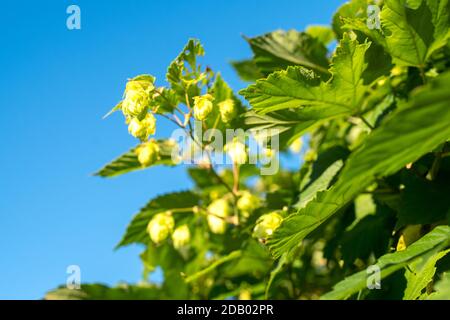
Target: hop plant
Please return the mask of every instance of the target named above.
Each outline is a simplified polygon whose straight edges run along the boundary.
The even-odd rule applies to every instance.
[[[174,227],[174,219],[170,213],[164,212],[166,213],[160,213],[155,215],[149,223],[147,227],[147,231],[149,234],[151,239],[154,243],[158,244],[165,240],[169,235],[172,231]]]
[[[150,102],[151,94],[154,89],[153,81],[154,83],[154,78],[150,76],[140,76],[131,80],[127,83],[123,101],[121,106],[123,114],[128,118],[140,117],[146,112]]]
[[[186,246],[190,241],[191,235],[190,236],[190,231],[187,225],[183,225],[181,226],[176,228],[172,234],[172,238],[173,244],[176,249],[179,249]]]
[[[219,110],[222,122],[227,123],[228,123],[234,119],[237,113],[237,110],[234,102],[232,99],[228,99],[223,101],[218,104],[219,108]]]
[[[248,217],[251,213],[259,207],[260,207],[260,198],[254,195],[247,191],[243,191],[240,197],[237,202],[237,208],[242,211],[242,213],[244,217]]]
[[[194,115],[195,119],[202,121],[206,119],[213,109],[213,105],[212,100],[213,100],[213,96],[209,94],[206,94],[202,96],[198,96],[194,97]]]
[[[253,231],[253,235],[261,241],[264,241],[270,237],[273,233],[280,225],[281,224],[283,219],[278,213],[274,212],[271,213],[262,215],[258,220],[255,227]]]
[[[213,201],[207,208],[208,213],[207,218],[208,225],[212,233],[221,234],[225,233],[226,229],[226,223],[225,218],[232,213],[232,209],[229,204],[225,199],[219,199]]]
[[[149,166],[155,163],[159,158],[159,153],[160,149],[158,143],[153,139],[139,146],[135,151],[139,162],[142,166]]]
[[[248,157],[245,144],[241,142],[235,137],[233,140],[225,145],[224,150],[235,164],[243,164],[247,161]]]
[[[298,138],[289,146],[289,150],[294,153],[300,153],[302,149],[303,145],[303,141],[302,138]]]
[[[133,118],[129,121],[128,126],[129,133],[136,138],[141,139],[139,140],[144,141],[148,139],[150,135],[154,135],[156,130],[156,120],[153,114],[147,113],[143,120],[139,120],[138,118]]]

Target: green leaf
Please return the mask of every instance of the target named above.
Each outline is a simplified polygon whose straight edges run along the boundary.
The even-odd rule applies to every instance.
[[[423,290],[427,288],[428,284],[432,281],[436,271],[436,263],[447,254],[450,250],[446,250],[437,253],[428,258],[423,257],[419,259],[410,265],[408,270],[406,270],[405,275],[407,282],[407,286],[404,293],[403,300],[415,300],[422,296]]]
[[[295,108],[299,116],[305,120],[320,120],[353,113],[360,107],[362,99],[367,89],[363,82],[362,76],[366,66],[364,59],[365,54],[371,44],[358,44],[357,40],[353,39],[347,34],[339,45],[333,58],[330,71],[333,77],[324,83],[315,74],[301,67],[290,67],[286,70],[273,73],[266,79],[262,79],[240,92],[248,100],[255,111],[262,114],[282,109]]]
[[[335,38],[335,36],[332,29],[328,26],[324,25],[310,25],[306,28],[305,32],[314,38],[318,39],[325,46],[330,44]]]
[[[147,285],[135,285],[121,284],[116,287],[109,287],[102,284],[83,284],[79,290],[73,290],[63,287],[53,290],[47,293],[44,298],[46,300],[143,300],[162,299],[160,289],[153,285],[145,284]]]
[[[381,274],[381,280],[398,270],[403,268],[423,255],[449,245],[450,239],[450,227],[446,226],[439,226],[408,247],[406,250],[384,255],[378,261],[376,265],[380,268]],[[360,291],[366,289],[368,275],[365,269],[352,275],[335,285],[332,291],[322,296],[321,299],[328,300],[346,299]]]
[[[141,209],[139,213],[135,215],[128,227],[124,236],[116,248],[117,248],[134,243],[141,243],[145,244],[149,242],[150,239],[146,231],[147,226],[152,217],[156,214],[159,213],[174,209],[179,209],[186,208],[187,214],[192,214],[192,207],[198,205],[199,197],[195,194],[189,191],[179,192],[171,193],[159,196],[151,200],[145,207]]]
[[[271,272],[265,290],[265,299],[269,299],[269,295],[271,287],[275,279],[285,268],[289,263],[292,263],[292,256],[287,254],[283,254],[278,261],[276,266]]]
[[[326,190],[330,185],[332,181],[337,174],[343,166],[343,160],[338,160],[331,165],[316,179],[309,184],[305,189],[301,191],[300,195],[300,199],[297,204],[293,205],[297,209],[301,209],[305,207],[308,203],[316,197],[317,193]]]
[[[421,178],[410,172],[406,172],[402,180],[404,187],[401,194],[400,207],[398,215],[398,227],[402,227],[406,225],[431,224],[439,221],[445,219],[447,211],[450,207],[450,198],[446,195],[450,194],[450,187],[447,176],[442,179],[431,181]]]
[[[152,102],[153,109],[155,113],[160,114],[173,113],[178,104],[178,99],[177,95],[175,91],[171,89],[161,87],[157,89],[158,94],[154,94]]]
[[[243,255],[241,250],[236,250],[216,260],[207,267],[204,269],[189,276],[185,278],[185,282],[188,283],[192,282],[205,275],[213,271],[218,267],[223,264],[233,260],[239,258]]]
[[[267,130],[268,138],[278,134],[280,150],[294,141],[298,137],[318,124],[317,121],[305,121],[295,112],[287,110],[281,110],[267,114],[259,114],[253,111],[248,111],[244,116],[244,120],[245,126],[253,132],[256,132],[262,130]]]
[[[436,50],[446,45],[450,35],[449,30],[449,15],[450,9],[448,0],[424,0],[417,9],[409,8],[405,6],[403,1],[395,0],[386,0],[381,13],[381,21],[383,30],[386,35],[386,45],[396,64],[404,66],[412,66],[423,68],[430,57]]]
[[[244,244],[242,249],[242,255],[238,259],[234,259],[226,264],[223,264],[218,272],[221,276],[229,278],[248,276],[259,277],[262,275],[269,273],[273,260],[268,250],[264,247],[255,239],[249,239],[249,241]]]
[[[341,246],[342,258],[347,266],[354,263],[357,258],[361,259],[365,261],[369,258],[372,253],[377,257],[381,256],[383,254],[388,250],[390,240],[395,223],[392,212],[388,208],[378,205],[376,214],[371,214],[363,218],[353,226],[350,230],[346,231],[343,235]]]
[[[344,33],[343,26],[345,23],[345,18],[354,18],[367,19],[367,8],[370,3],[366,0],[351,0],[346,3],[340,7],[333,17],[332,26],[335,33],[338,39],[342,38]]]
[[[246,38],[254,54],[254,61],[263,74],[268,74],[274,71],[284,69],[289,66],[302,66],[314,70],[319,73],[327,74],[328,63],[327,56],[327,49],[320,41],[306,33],[293,30],[286,31],[279,30],[252,38]]]
[[[180,102],[185,102],[185,95],[187,91],[190,97],[193,97],[199,95],[198,87],[190,84],[192,84],[199,80],[201,73],[200,66],[197,65],[197,58],[205,55],[203,47],[197,39],[190,39],[182,51],[169,66],[166,76],[167,80],[170,84],[172,89],[177,95]]]
[[[434,288],[435,292],[434,292],[427,297],[428,300],[450,300],[450,273],[444,273],[442,277],[434,286]]]
[[[410,104],[396,111],[370,135],[362,146],[353,152],[349,158],[336,183],[326,192],[321,193],[303,209],[296,214],[289,216],[275,232],[268,244],[275,257],[281,256],[284,252],[292,250],[300,244],[302,239],[331,216],[344,207],[377,178],[391,175],[409,163],[413,162],[445,141],[450,137],[450,108],[448,108],[450,77],[450,72],[437,78],[435,82],[419,91],[411,100]]]
[[[252,82],[256,81],[256,80],[264,77],[264,75],[259,69],[256,64],[254,60],[242,60],[240,61],[232,61],[231,64],[241,79],[248,82]]]
[[[106,177],[113,177],[118,176],[132,171],[141,170],[149,167],[142,166],[138,160],[137,156],[135,152],[137,146],[126,153],[111,162],[94,174],[95,176]],[[160,159],[155,162],[152,166],[159,165],[172,165],[176,164],[172,161],[172,155],[173,149],[175,145],[172,141],[168,140],[158,140],[158,144],[160,149]]]

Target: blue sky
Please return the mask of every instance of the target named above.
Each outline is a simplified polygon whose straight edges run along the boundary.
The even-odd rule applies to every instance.
[[[251,53],[241,34],[252,36],[277,29],[302,29],[309,24],[328,24],[336,8],[345,1],[338,0],[299,1],[295,0],[160,1],[142,0],[116,1],[97,0],[49,1],[11,1],[2,1],[0,31],[2,46],[0,53],[0,99],[1,103],[0,134],[2,138],[0,166],[0,299],[39,299],[50,289],[66,282],[66,267],[75,264],[81,266],[81,281],[114,284],[120,281],[138,282],[142,274],[138,255],[142,249],[136,246],[113,251],[132,216],[150,199],[158,194],[189,188],[191,184],[182,168],[156,168],[108,180],[92,177],[91,173],[135,144],[135,140],[128,135],[122,117],[118,114],[102,121],[102,116],[119,101],[127,78],[144,73],[152,73],[162,85],[167,66],[190,37],[200,38],[206,49],[206,63],[221,73],[235,90],[246,85],[239,81],[229,64],[230,60],[249,57]],[[82,29],[69,31],[66,27],[66,9],[71,3],[81,7]],[[172,126],[159,125],[157,136],[169,136]]]

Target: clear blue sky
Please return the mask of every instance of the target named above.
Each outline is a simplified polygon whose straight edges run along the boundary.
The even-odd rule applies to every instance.
[[[81,267],[82,281],[115,284],[120,281],[136,282],[140,280],[141,268],[138,256],[142,248],[133,247],[112,251],[134,213],[155,195],[191,187],[183,168],[156,168],[108,180],[92,177],[91,173],[135,144],[135,140],[128,135],[122,117],[118,114],[102,121],[102,116],[119,101],[127,78],[144,73],[152,73],[162,82],[168,64],[178,53],[189,37],[199,38],[205,46],[207,63],[222,74],[235,90],[244,87],[227,62],[251,56],[250,50],[240,34],[252,36],[277,29],[302,29],[310,23],[326,24],[343,0],[322,0],[310,1],[288,0],[166,1],[139,0],[119,1],[14,1],[2,1],[0,17],[0,96],[1,106],[0,129],[1,143],[0,154],[0,299],[39,299],[48,290],[66,282],[66,267],[74,263]],[[69,31],[66,27],[66,9],[72,3],[81,7],[82,30]],[[171,126],[160,127],[157,135],[169,135]]]

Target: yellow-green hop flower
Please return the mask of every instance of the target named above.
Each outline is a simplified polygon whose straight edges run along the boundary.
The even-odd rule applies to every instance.
[[[130,134],[136,138],[141,139],[139,140],[144,141],[148,139],[150,135],[151,135],[155,134],[156,128],[156,120],[153,114],[148,113],[143,120],[140,120],[136,117],[131,119],[128,124],[128,129]]]
[[[237,110],[234,102],[232,99],[228,99],[223,101],[218,104],[221,118],[222,122],[227,123],[234,119],[237,113]]]
[[[273,213],[265,214],[263,215],[259,218],[253,231],[254,236],[262,241],[264,241],[270,237],[273,233],[280,225],[282,223],[283,219],[278,213],[274,212]]]
[[[297,138],[289,147],[290,151],[294,153],[300,153],[302,149],[303,145],[303,141],[302,138]]]
[[[202,96],[198,96],[194,97],[194,115],[195,119],[202,121],[206,119],[213,109],[213,104],[212,102],[213,98],[210,94],[206,94]]]
[[[214,201],[208,206],[207,211],[208,211],[207,220],[211,232],[218,234],[223,234],[226,230],[226,223],[225,218],[232,213],[232,209],[227,200],[219,199]]]
[[[230,142],[225,145],[224,150],[235,164],[243,164],[246,162],[248,157],[245,144],[241,142],[236,138],[235,138]]]
[[[189,244],[191,236],[190,231],[187,225],[183,225],[175,229],[172,235],[173,246],[177,249],[179,249]]]
[[[147,232],[149,233],[150,237],[154,243],[158,244],[167,238],[172,231],[174,227],[174,219],[170,213],[159,213],[154,216],[149,223],[147,227]]]
[[[127,83],[123,101],[121,106],[123,114],[127,117],[137,117],[143,114],[148,106],[151,98],[151,94],[154,89],[154,85],[150,79],[145,78],[143,79],[135,80],[131,80]]]
[[[259,207],[260,207],[260,198],[254,195],[247,191],[244,191],[239,199],[238,198],[237,205],[238,209],[242,211],[244,216],[247,217],[255,210]]]
[[[153,139],[149,141],[140,145],[135,151],[138,158],[138,160],[142,166],[149,166],[155,163],[159,158],[159,153],[160,149],[158,143]]]

